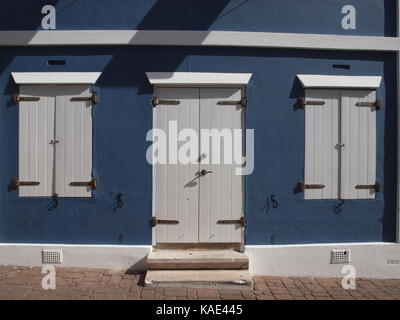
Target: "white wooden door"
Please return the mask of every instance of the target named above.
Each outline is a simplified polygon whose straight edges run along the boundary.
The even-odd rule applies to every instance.
[[[176,221],[176,224],[171,224],[159,223],[156,227],[156,241],[159,243],[198,243],[198,209],[199,201],[198,186],[199,182],[198,177],[198,164],[183,164],[177,161],[178,153],[167,152],[167,164],[155,164],[155,173],[156,180],[154,188],[155,203],[154,212],[157,219],[164,221]],[[164,131],[167,135],[167,151],[177,149],[184,144],[183,140],[175,145],[176,139],[176,134],[182,129],[192,129],[197,133],[199,129],[199,90],[194,88],[158,88],[156,94],[160,100],[175,100],[180,102],[176,105],[168,105],[160,104],[155,109],[155,127]]]
[[[199,242],[204,243],[241,243],[243,228],[239,223],[222,224],[218,222],[225,221],[238,221],[243,215],[243,176],[235,174],[236,165],[234,165],[233,152],[231,153],[232,161],[225,159],[225,149],[226,145],[234,142],[221,139],[219,145],[211,146],[205,150],[201,149],[200,171],[205,170],[209,173],[201,177],[200,182]],[[227,105],[219,104],[220,101],[240,101],[242,96],[240,89],[230,89],[202,88],[200,91],[200,129],[217,129],[222,134],[225,129],[228,137],[230,132],[233,139],[233,130],[242,130],[243,114],[243,107],[239,105]],[[220,162],[214,161],[215,153],[219,153]],[[217,144],[217,139],[212,142]]]
[[[168,154],[175,142],[177,134],[183,129],[189,129],[196,133],[199,140],[197,144],[196,162],[186,164],[178,161],[176,152],[168,155],[168,164],[155,163],[154,172],[155,177],[154,194],[154,215],[159,223],[155,227],[155,243],[238,243],[242,241],[243,228],[238,224],[220,224],[221,220],[239,220],[243,215],[243,177],[235,175],[235,170],[237,166],[232,163],[223,164],[223,156],[220,163],[213,163],[213,144],[210,144],[208,150],[200,149],[201,129],[229,130],[233,138],[232,129],[238,129],[243,135],[243,107],[236,105],[227,105],[217,104],[221,101],[239,101],[242,97],[240,89],[192,88],[158,88],[156,94],[161,103],[155,107],[154,117],[155,129],[161,129],[167,133],[167,147]],[[178,151],[187,141],[182,139],[177,144]],[[223,150],[224,142],[214,152]],[[201,175],[201,170],[205,170],[206,174]]]

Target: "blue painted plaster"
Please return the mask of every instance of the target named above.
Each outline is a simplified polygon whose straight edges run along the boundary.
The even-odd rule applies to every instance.
[[[147,131],[152,128],[152,88],[145,75],[145,71],[240,72],[252,72],[253,76],[247,89],[246,127],[255,129],[255,172],[246,178],[246,212],[248,219],[246,234],[246,244],[276,244],[393,241],[395,237],[396,166],[396,74],[395,54],[389,53],[338,52],[229,48],[106,47],[13,48],[9,47],[0,51],[0,185],[0,242],[36,243],[123,244],[151,244],[151,229],[149,225],[152,209],[152,170],[144,155],[150,143],[145,141]],[[101,100],[94,108],[93,120],[94,148],[93,164],[94,174],[101,182],[92,199],[60,199],[58,208],[52,211],[47,210],[52,199],[18,198],[17,192],[8,190],[8,181],[18,175],[18,107],[10,104],[10,95],[18,90],[10,76],[10,72],[68,71],[103,71],[97,85]],[[383,192],[377,194],[377,200],[360,200],[346,201],[340,214],[335,214],[333,208],[340,201],[305,201],[302,194],[293,193],[296,183],[304,178],[304,111],[296,109],[296,98],[305,93],[296,79],[298,73],[357,75],[379,75],[385,77],[376,95],[384,101],[384,108],[377,113],[377,180],[383,182]],[[277,209],[265,210],[266,200],[273,193],[279,205]],[[66,66],[47,66],[48,59],[66,59]],[[120,192],[123,196],[123,208],[115,209],[115,197]],[[351,70],[332,69],[332,64],[351,64]]]
[[[93,29],[190,30],[223,30],[310,33],[357,35],[396,36],[396,0],[390,0],[286,0],[135,0],[34,0],[15,0],[2,3],[0,17],[0,30],[32,30],[41,29],[41,8],[48,4],[55,5],[57,9],[57,30]],[[357,30],[343,30],[341,26],[342,15],[341,11],[342,7],[349,4],[353,5],[357,12]]]

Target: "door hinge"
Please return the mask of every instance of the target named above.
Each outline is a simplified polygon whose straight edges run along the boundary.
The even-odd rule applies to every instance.
[[[297,188],[296,188],[299,192],[303,192],[307,189],[321,189],[325,188],[325,185],[321,184],[306,184],[302,181],[300,181],[299,183],[298,181]]]
[[[314,101],[306,100],[306,98],[304,97],[299,97],[298,100],[298,106],[303,109],[306,105],[315,106],[324,105],[325,103],[325,101]]]
[[[180,101],[178,100],[172,100],[160,99],[157,97],[153,97],[152,99],[152,103],[153,107],[156,107],[158,105],[179,105],[180,103]]]
[[[217,221],[217,224],[223,224],[221,225],[230,224],[238,224],[242,227],[245,227],[246,225],[246,218],[244,217],[242,217],[238,220],[221,220]]]
[[[362,190],[365,189],[374,189],[376,193],[381,191],[381,186],[380,182],[377,182],[373,185],[356,185],[355,188],[358,189]]]
[[[99,97],[98,93],[91,93],[93,94],[89,97],[73,97],[69,100],[75,102],[80,102],[89,101],[93,103],[91,104],[98,104],[99,102]]]
[[[19,179],[15,178],[11,180],[11,189],[13,189],[13,190],[17,189],[21,186],[36,186],[40,185],[40,182],[32,181],[19,181]]]
[[[232,101],[227,100],[225,101],[218,101],[217,104],[220,105],[241,105],[242,107],[246,107],[247,105],[247,98],[244,97],[240,99],[242,100]]]
[[[16,104],[22,101],[26,102],[33,101],[39,101],[40,99],[40,97],[27,97],[21,96],[17,93],[12,95],[12,103],[15,104]]]
[[[383,108],[382,101],[379,99],[378,99],[374,102],[360,102],[356,103],[356,106],[361,107],[375,107],[377,111]]]
[[[96,179],[92,179],[91,181],[87,182],[72,182],[68,185],[75,187],[81,187],[90,186],[93,190],[97,190],[98,188],[98,180]]]
[[[179,221],[175,220],[160,220],[155,217],[152,217],[151,222],[151,226],[154,227],[158,225],[159,224],[174,225],[179,224]]]

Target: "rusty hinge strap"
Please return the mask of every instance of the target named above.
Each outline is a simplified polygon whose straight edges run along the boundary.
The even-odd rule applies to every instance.
[[[247,100],[244,96],[241,100],[235,101],[228,101],[230,100],[222,101],[218,101],[217,104],[220,105],[240,105],[244,107],[248,106],[247,105]]]
[[[304,192],[305,189],[321,189],[325,188],[325,185],[321,184],[306,184],[302,181],[299,181],[297,185],[297,190]]]
[[[375,110],[379,110],[383,107],[382,105],[382,101],[379,99],[378,99],[374,102],[360,102],[356,103],[356,106],[361,107],[374,107],[377,109]]]
[[[80,102],[89,101],[93,103],[91,104],[98,104],[99,102],[99,95],[97,93],[93,93],[90,97],[72,97],[70,100],[74,102]]]
[[[242,226],[240,227],[245,227],[246,223],[246,221],[245,217],[242,217],[238,220],[221,220],[217,221],[217,224],[223,224],[221,225],[230,224],[239,224]]]
[[[12,103],[14,104],[18,103],[22,101],[28,102],[32,101],[39,101],[40,99],[40,97],[27,97],[21,96],[17,93],[12,95]]]
[[[158,225],[159,224],[174,225],[179,224],[179,221],[175,220],[160,220],[155,217],[152,217],[151,222],[151,226],[154,227]]]
[[[363,189],[375,189],[375,192],[380,192],[381,188],[381,186],[380,182],[377,182],[373,185],[356,185],[355,188],[358,189],[362,190]]]
[[[158,105],[179,105],[180,103],[180,101],[178,100],[172,100],[160,99],[157,97],[153,97],[152,100],[152,104],[154,107]]]
[[[70,186],[81,187],[90,186],[93,190],[97,190],[98,186],[98,180],[96,179],[92,179],[91,181],[87,182],[72,182],[69,184]]]
[[[16,178],[11,180],[11,189],[17,189],[21,186],[36,186],[40,185],[40,182],[32,181],[18,181],[20,180]]]
[[[298,104],[300,108],[303,108],[307,105],[314,106],[324,105],[325,103],[325,101],[314,101],[306,100],[306,98],[304,97],[299,97],[298,100]]]

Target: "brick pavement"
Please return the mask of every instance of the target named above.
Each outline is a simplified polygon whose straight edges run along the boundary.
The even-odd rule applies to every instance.
[[[284,277],[254,277],[254,290],[185,289],[181,288],[153,288],[143,287],[144,273],[129,274],[119,271],[92,269],[68,268],[56,268],[56,290],[43,290],[41,284],[43,277],[40,267],[0,267],[0,300],[29,299],[59,299],[63,300],[80,299],[136,299],[146,300],[150,299],[163,300],[380,300],[385,299],[400,300],[400,280],[386,280],[356,279],[357,290],[344,290],[341,286],[341,279],[331,279]]]

